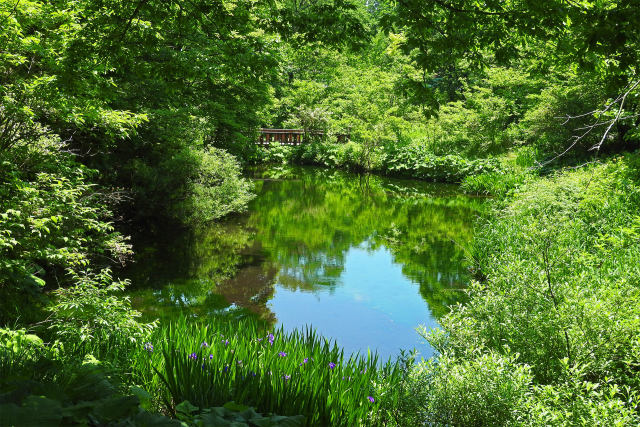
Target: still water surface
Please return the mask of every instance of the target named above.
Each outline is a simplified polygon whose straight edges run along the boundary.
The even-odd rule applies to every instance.
[[[472,220],[482,206],[482,201],[464,196],[453,186],[370,176],[364,177],[342,172],[304,168],[281,168],[257,173],[254,180],[257,196],[251,203],[247,213],[195,231],[165,230],[148,242],[138,241],[138,260],[125,273],[138,287],[132,291],[132,302],[149,318],[169,318],[184,314],[203,318],[220,315],[255,315],[275,327],[290,329],[310,325],[327,338],[335,339],[348,353],[375,350],[384,358],[397,355],[400,349],[417,349],[424,358],[430,357],[433,351],[415,332],[416,326],[438,327],[437,321],[451,306],[464,298],[463,290],[468,281],[462,248],[472,239]]]

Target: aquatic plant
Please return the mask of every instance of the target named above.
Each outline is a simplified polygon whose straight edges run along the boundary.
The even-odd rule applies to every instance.
[[[248,318],[237,323],[226,323],[222,320],[212,319],[206,323],[195,323],[182,318],[159,329],[151,340],[157,351],[149,353],[143,345],[135,355],[134,372],[148,390],[160,391],[161,404],[171,413],[176,413],[175,402],[188,401],[200,408],[219,406],[232,401],[255,407],[258,412],[288,415],[305,415],[306,425],[376,425],[391,417],[390,410],[395,407],[398,397],[395,385],[400,381],[400,371],[395,363],[380,364],[375,354],[345,356],[336,344],[319,336],[311,329],[289,333],[279,330],[269,333],[261,329],[256,321]],[[205,348],[202,342],[214,343]]]

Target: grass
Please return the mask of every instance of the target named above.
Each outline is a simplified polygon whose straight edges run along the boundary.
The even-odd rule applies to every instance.
[[[286,415],[304,415],[307,425],[380,425],[393,416],[389,408],[396,408],[399,397],[400,370],[397,363],[380,364],[376,355],[355,355],[348,357],[335,344],[320,337],[311,329],[289,333],[279,330],[268,334],[255,320],[247,319],[232,323],[213,319],[206,324],[193,322],[182,318],[157,330],[149,344],[140,347],[135,356],[135,372],[148,391],[159,391],[159,403],[168,412],[175,413],[177,403],[188,401],[200,408],[223,405],[231,401],[255,407],[259,412]]]

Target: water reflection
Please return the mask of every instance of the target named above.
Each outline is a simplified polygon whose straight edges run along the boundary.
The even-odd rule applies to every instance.
[[[132,294],[134,304],[148,316],[172,317],[183,311],[195,316],[252,313],[270,323],[290,328],[310,324],[327,337],[335,338],[349,351],[366,351],[367,347],[375,348],[385,357],[397,353],[399,347],[410,348],[419,344],[414,329],[418,324],[436,325],[436,319],[462,298],[467,279],[462,246],[471,240],[471,221],[483,202],[457,194],[456,187],[373,177],[364,177],[328,170],[282,168],[256,174],[255,186],[258,197],[253,201],[247,214],[203,229],[177,233],[164,233],[162,239],[151,242],[140,253],[138,262],[126,272],[138,286]]]

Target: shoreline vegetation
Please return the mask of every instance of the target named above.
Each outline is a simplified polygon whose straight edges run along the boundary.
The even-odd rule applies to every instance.
[[[545,0],[534,5],[524,2],[323,0],[140,2],[0,0],[0,425],[173,425],[222,426],[375,425],[396,426],[573,425],[632,426],[640,424],[640,100],[640,7],[622,0],[568,2]],[[245,209],[254,196],[242,169],[261,163],[310,165],[457,184],[470,194],[492,195],[490,212],[475,224],[475,238],[466,252],[473,277],[465,303],[457,305],[441,318],[439,330],[417,330],[438,352],[434,358],[417,362],[409,353],[381,365],[374,354],[346,358],[341,350],[312,331],[269,331],[251,320],[197,319],[144,322],[123,291],[131,282],[112,273],[136,252],[123,228],[153,230],[159,221],[186,228],[205,225]],[[305,146],[259,148],[253,143],[259,127],[315,129],[326,135],[350,134],[350,141],[336,145],[320,138]]]

